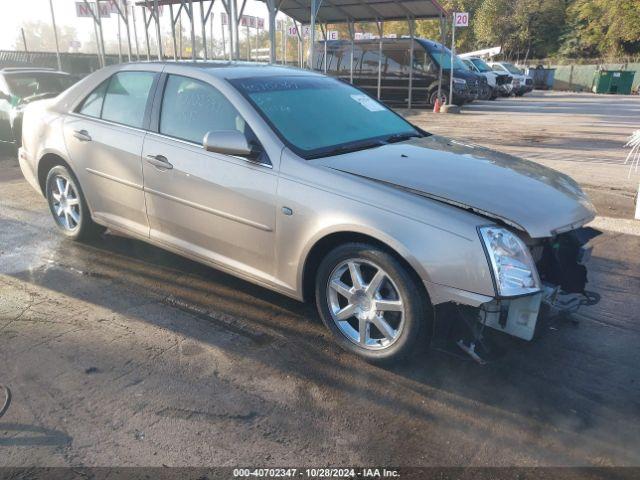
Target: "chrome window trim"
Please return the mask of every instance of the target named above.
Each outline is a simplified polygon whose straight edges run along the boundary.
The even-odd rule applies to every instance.
[[[100,118],[87,115],[72,111],[68,111],[67,115],[83,119],[95,121],[108,125],[113,126],[120,127],[131,130],[141,133],[148,133],[148,130],[140,128],[114,122]]]

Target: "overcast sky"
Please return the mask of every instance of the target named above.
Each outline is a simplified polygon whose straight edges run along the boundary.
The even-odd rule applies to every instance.
[[[13,49],[16,38],[19,34],[21,25],[26,21],[38,20],[46,22],[51,22],[49,0],[1,0],[3,8],[0,14],[0,49]],[[52,0],[57,26],[72,25],[78,30],[79,41],[84,42],[93,38],[93,21],[89,18],[76,18],[76,0]],[[264,3],[256,0],[247,0],[245,14],[259,16],[265,18],[265,25],[267,25],[267,10]],[[114,41],[117,37],[117,23],[116,16],[112,14],[111,18],[103,18],[103,24],[105,43],[110,39]],[[214,16],[214,37],[221,38],[220,13],[223,9],[221,1],[216,0],[213,8]],[[168,8],[166,6],[160,20],[162,29],[166,32],[170,33],[170,24]],[[137,12],[139,42],[142,41],[143,32],[140,7]],[[194,0],[194,15],[199,21],[200,15],[199,4]],[[183,25],[186,29],[188,22],[185,14],[183,18]],[[200,24],[196,22],[197,33]],[[207,27],[207,36],[210,31]],[[36,45],[30,48],[37,49]],[[207,8],[209,2],[205,2]]]

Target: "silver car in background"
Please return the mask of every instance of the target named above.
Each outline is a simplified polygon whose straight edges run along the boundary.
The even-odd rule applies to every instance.
[[[476,356],[484,325],[530,341],[542,306],[577,305],[585,301],[587,242],[595,234],[582,226],[594,218],[594,208],[573,179],[545,167],[482,148],[430,134],[414,126],[367,94],[341,81],[305,71],[279,67],[220,63],[158,63],[113,65],[92,74],[56,98],[29,106],[25,113],[19,161],[26,180],[46,197],[54,220],[62,235],[82,241],[109,228],[172,251],[294,298],[315,301],[322,320],[342,347],[373,362],[386,363],[405,358],[435,335],[442,335]],[[466,328],[452,328],[461,317]]]

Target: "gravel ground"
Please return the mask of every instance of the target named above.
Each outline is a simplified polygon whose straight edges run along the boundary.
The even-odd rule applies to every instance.
[[[465,358],[431,349],[409,365],[388,369],[373,367],[337,349],[310,307],[134,240],[110,234],[91,244],[75,244],[57,236],[45,202],[23,180],[13,157],[0,160],[0,381],[11,386],[15,401],[0,422],[0,466],[219,466],[352,465],[439,466],[640,465],[640,326],[638,322],[640,307],[640,240],[630,220],[634,182],[626,181],[621,144],[639,117],[640,99],[536,93],[530,97],[473,105],[459,116],[412,112],[411,118],[428,129],[522,155],[574,174],[590,190],[603,220],[616,228],[626,222],[631,230],[625,233],[610,227],[596,242],[589,286],[602,295],[601,303],[578,314],[575,322],[562,318],[549,323],[540,339],[532,343],[513,341],[503,357],[483,367]]]

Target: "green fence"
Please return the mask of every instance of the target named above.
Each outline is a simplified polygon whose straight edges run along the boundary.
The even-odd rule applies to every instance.
[[[598,69],[611,70],[620,70],[635,71],[632,90],[636,92],[640,84],[640,63],[629,63],[623,64],[621,63],[613,64],[587,65],[560,65],[553,67],[556,69],[553,90],[560,90],[585,91],[591,91],[591,88],[594,76]]]
[[[5,67],[46,67],[57,68],[57,60],[55,52],[32,52],[0,50],[0,68]],[[94,54],[72,53],[60,53],[61,58],[62,70],[77,76],[84,76],[100,68],[98,57]],[[118,55],[108,54],[105,58],[107,65],[118,63]]]

